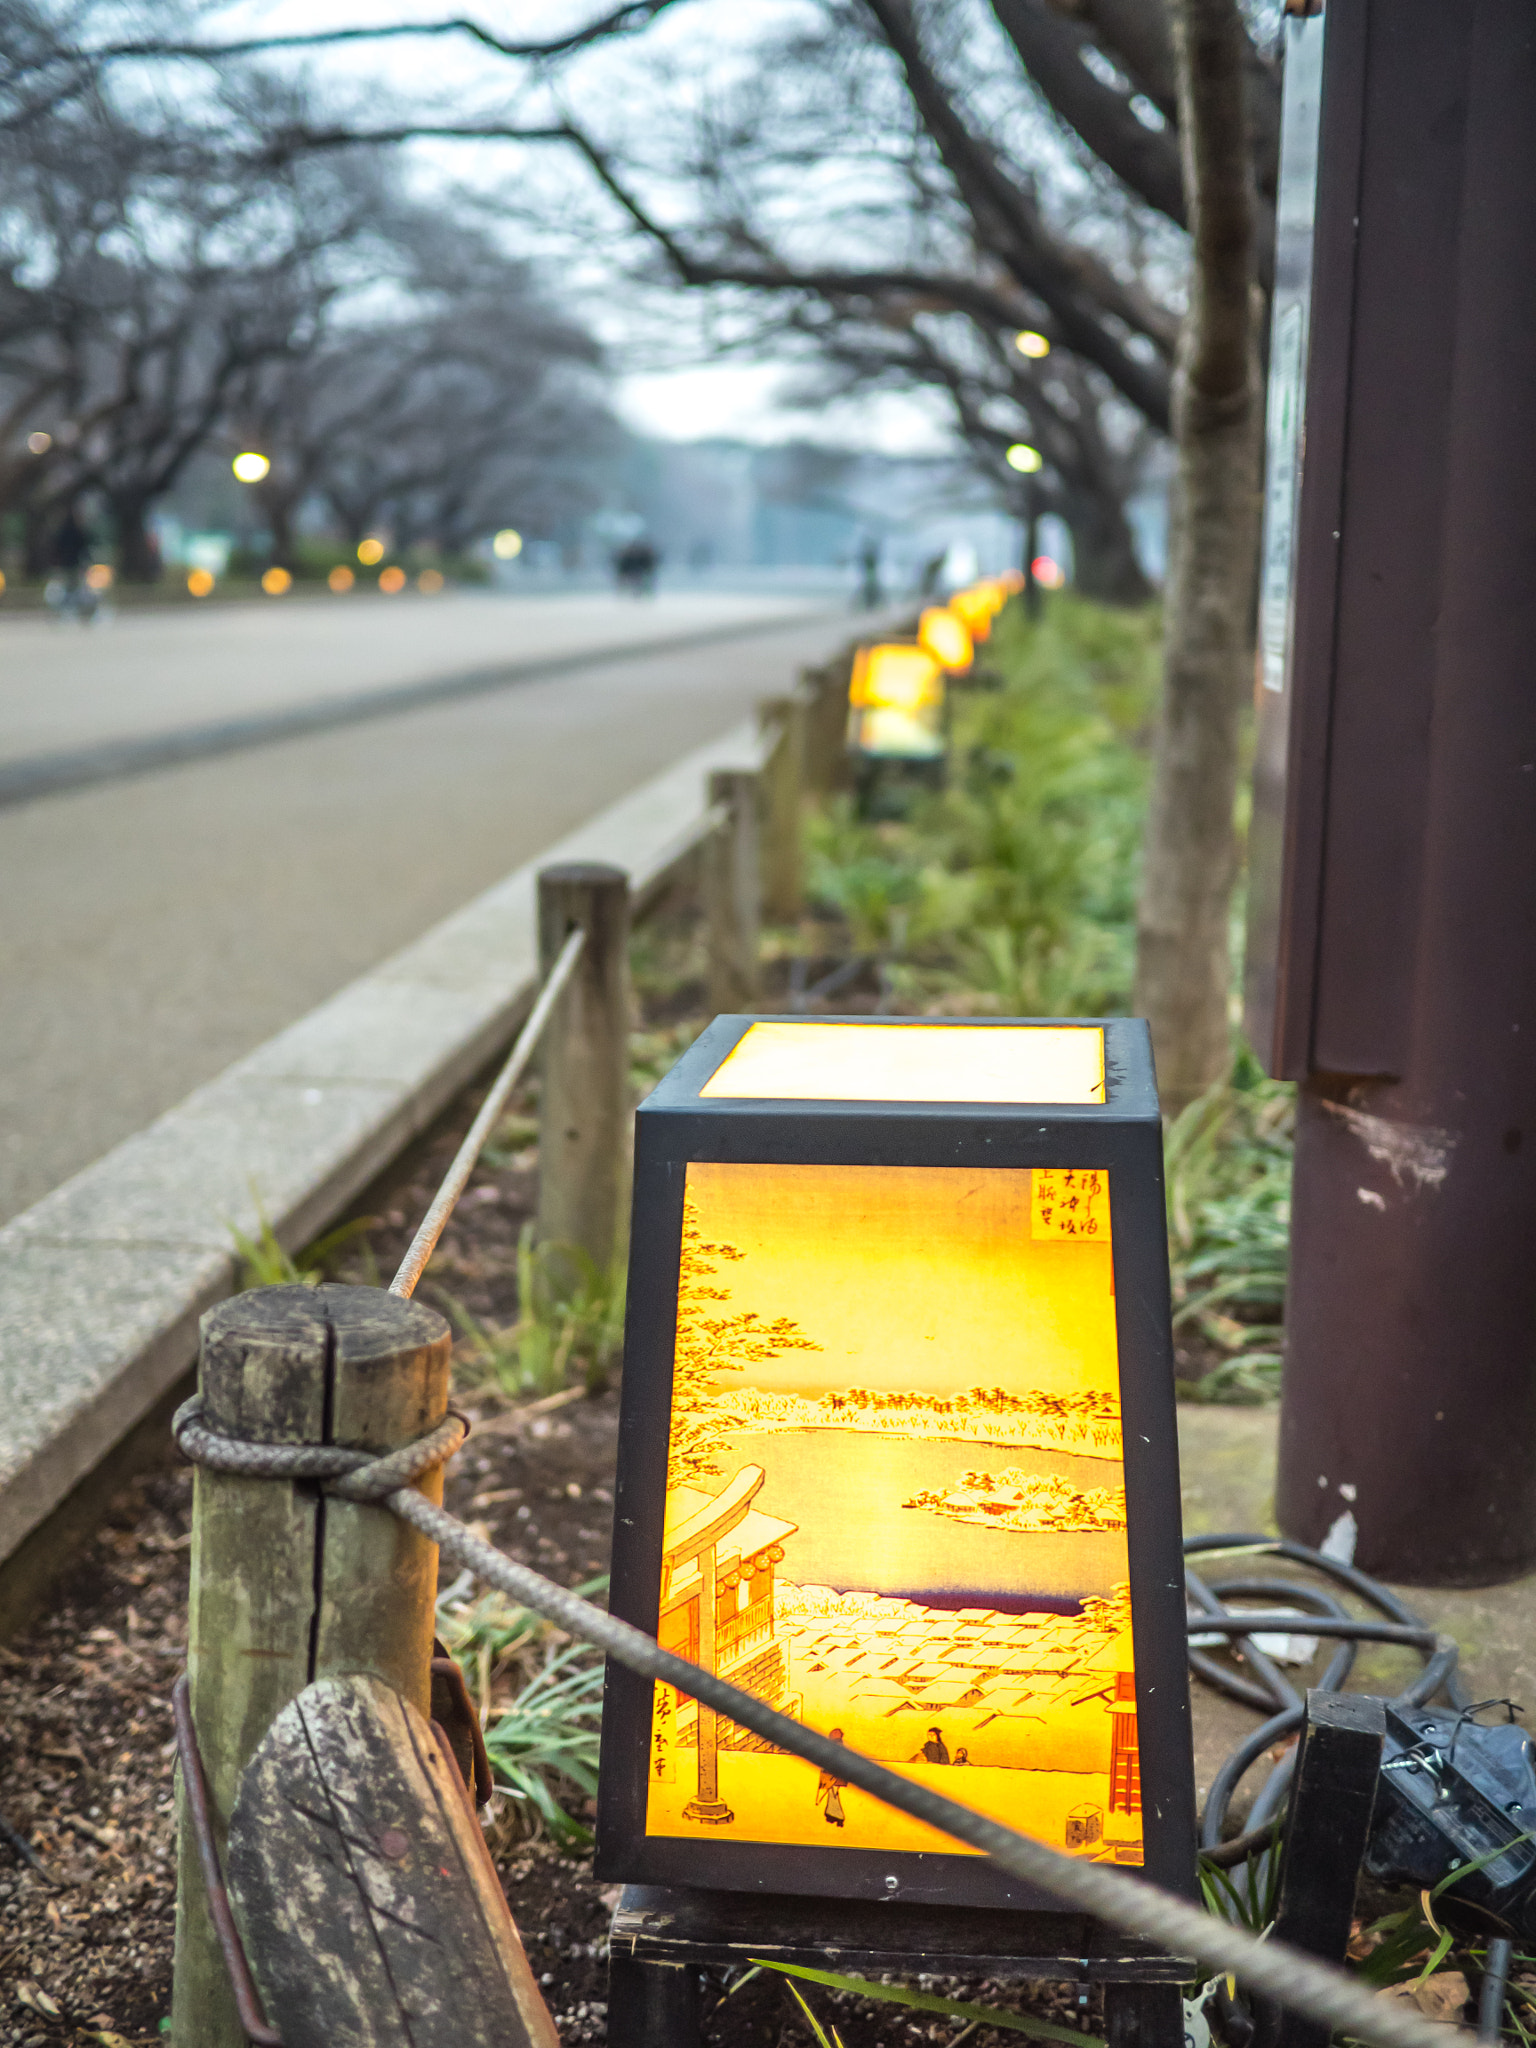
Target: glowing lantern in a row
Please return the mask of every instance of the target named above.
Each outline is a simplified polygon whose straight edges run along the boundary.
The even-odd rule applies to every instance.
[[[1175,1891],[1191,1887],[1194,1814],[1160,1117],[1145,1023],[718,1017],[638,1111],[611,1610],[681,1655],[835,1740],[1082,1860],[1120,1863]],[[1034,1910],[1051,1903],[974,1853],[667,1687],[610,1667],[603,1719],[597,1867],[603,1881]]]
[[[919,619],[918,642],[947,672],[962,675],[971,667],[974,656],[972,637],[960,615],[949,607],[932,607],[923,611]]]
[[[949,599],[949,609],[958,615],[977,644],[984,643],[990,634],[992,621],[1007,598],[1007,593],[989,583],[980,583],[958,591]]]
[[[848,743],[850,750],[861,755],[914,760],[935,760],[943,756],[944,674],[937,659],[923,645],[892,643],[858,648],[850,683]]]

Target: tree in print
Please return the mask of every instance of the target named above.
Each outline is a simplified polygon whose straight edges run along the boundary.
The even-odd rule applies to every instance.
[[[681,1243],[668,1474],[668,1485],[697,1484],[720,1474],[717,1452],[726,1433],[744,1419],[733,1414],[716,1383],[716,1375],[774,1359],[791,1350],[818,1351],[824,1348],[788,1317],[767,1320],[751,1309],[724,1314],[720,1306],[731,1301],[730,1291],[713,1283],[721,1265],[741,1261],[746,1255],[734,1244],[705,1240],[695,1198],[686,1195]]]

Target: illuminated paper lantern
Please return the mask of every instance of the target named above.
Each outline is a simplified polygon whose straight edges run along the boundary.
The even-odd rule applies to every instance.
[[[858,648],[850,679],[848,742],[850,751],[864,756],[915,761],[939,761],[945,752],[943,671],[932,653],[917,644],[895,643]]]
[[[611,1600],[614,1613],[810,1726],[1065,1852],[1138,1870],[1176,1889],[1192,1885],[1193,1810],[1161,1131],[1146,1025],[1129,1019],[1087,1024],[725,1017],[712,1024],[637,1112],[634,1208]],[[597,1868],[603,1880],[1037,1909],[1050,1903],[972,1852],[666,1688],[609,1667],[604,1718]]]
[[[975,643],[982,644],[989,637],[995,608],[988,593],[977,585],[954,593],[949,600],[949,608],[962,620]]]
[[[919,619],[918,642],[943,668],[952,673],[964,673],[973,663],[973,647],[970,633],[957,613],[947,607],[932,607],[923,611]]]

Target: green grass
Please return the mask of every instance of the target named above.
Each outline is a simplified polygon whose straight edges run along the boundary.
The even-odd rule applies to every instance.
[[[375,1218],[357,1218],[340,1225],[292,1255],[281,1245],[263,1208],[257,1203],[258,1229],[254,1239],[226,1220],[225,1224],[240,1260],[237,1292],[278,1285],[315,1286],[330,1277],[342,1253],[360,1242],[368,1272],[363,1284],[381,1284],[367,1239]]]
[[[480,1320],[443,1287],[434,1287],[463,1339],[468,1356],[459,1355],[463,1367],[513,1396],[544,1395],[560,1390],[578,1373],[592,1393],[605,1387],[608,1370],[622,1343],[625,1293],[623,1262],[605,1275],[579,1249],[535,1241],[531,1222],[520,1235],[517,1259],[518,1321],[506,1326]]]

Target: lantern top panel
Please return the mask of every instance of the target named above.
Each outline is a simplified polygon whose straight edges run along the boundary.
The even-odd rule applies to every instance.
[[[752,1021],[699,1089],[700,1097],[765,1100],[961,1104],[1102,1105],[1106,1099],[1104,1029],[1098,1024],[1005,1024],[808,1019],[793,1021]]]

